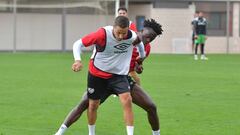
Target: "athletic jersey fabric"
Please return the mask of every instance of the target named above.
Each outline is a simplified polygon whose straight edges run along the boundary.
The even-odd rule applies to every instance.
[[[135,23],[134,24],[131,20],[130,22],[129,29],[134,30],[132,31],[137,32],[137,29]]]
[[[132,43],[137,37],[136,33],[130,30],[128,31],[128,35],[125,40],[117,41],[113,35],[112,30],[113,32],[113,26],[107,26],[102,28],[101,28],[96,32],[88,35],[82,38],[82,42],[85,47],[95,44],[95,47],[91,58],[92,58],[89,65],[89,69],[90,73],[96,76],[104,78],[109,78],[113,75],[111,74],[123,75],[127,75],[129,71],[130,63],[133,47]]]
[[[194,20],[195,26],[194,24],[195,28],[195,33],[198,35],[203,34],[201,35],[206,35],[207,31],[206,29],[207,25],[207,22],[205,18],[201,17],[199,17],[195,18],[195,22]]]
[[[132,56],[130,64],[130,68],[129,72],[136,70],[134,69],[135,67],[135,63],[137,59],[137,58],[139,55],[137,47],[134,47],[133,50]],[[150,54],[151,47],[150,44],[145,44],[144,49],[145,47],[145,51],[146,57]],[[134,31],[137,32],[136,26],[135,23],[134,23],[130,21],[130,25],[129,28]]]
[[[131,63],[130,64],[130,68],[129,72],[136,70],[135,69],[135,65],[137,64],[135,64],[139,55],[138,51],[136,47],[134,47],[132,55]],[[150,44],[146,44],[144,45],[146,57],[148,57],[150,53],[151,48]]]

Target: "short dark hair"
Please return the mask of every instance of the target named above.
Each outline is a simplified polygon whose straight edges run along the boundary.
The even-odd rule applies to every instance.
[[[116,17],[114,22],[114,26],[118,26],[122,28],[130,27],[129,26],[129,19],[127,17],[123,16],[119,16],[117,17]]]
[[[121,9],[122,10],[126,12],[129,12],[126,10],[128,9],[124,7],[120,7],[119,9],[118,7],[118,13]]]
[[[145,20],[144,23],[144,27],[148,27],[153,29],[156,33],[157,35],[161,35],[163,31],[162,29],[162,25],[161,25],[158,23],[153,19],[148,19],[150,20]]]
[[[201,12],[199,11],[194,12],[197,14],[198,14]]]

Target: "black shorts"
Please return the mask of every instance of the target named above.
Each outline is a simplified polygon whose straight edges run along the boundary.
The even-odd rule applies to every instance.
[[[113,94],[118,95],[118,94],[114,92],[114,91],[109,88],[108,89],[102,96],[100,100],[101,103],[103,103],[109,96]],[[127,79],[130,86],[130,91],[134,89],[133,88],[136,83],[132,78],[133,77],[127,76]]]
[[[128,82],[130,85],[130,90],[132,90],[134,85],[137,83],[133,80],[131,76],[127,76]]]
[[[130,92],[130,86],[128,82],[127,77],[126,75],[112,75],[114,76],[108,79],[104,79],[104,78],[97,77],[89,73],[88,74],[88,86],[87,90],[88,98],[96,100],[99,99],[103,98],[106,95],[113,92],[114,93],[119,94],[127,92]]]

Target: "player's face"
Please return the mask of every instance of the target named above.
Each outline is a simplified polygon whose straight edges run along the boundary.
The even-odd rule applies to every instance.
[[[199,16],[199,13],[195,13],[194,16],[194,18]]]
[[[151,28],[144,28],[142,31],[142,37],[141,41],[145,44],[149,43],[155,39],[157,35],[155,31]]]
[[[126,37],[127,37],[129,27],[128,29],[128,27],[124,28],[122,28],[118,26],[114,26],[113,33],[113,34],[116,39],[116,40],[120,41],[124,39]]]
[[[199,14],[199,17],[203,17],[203,13],[201,11]]]
[[[128,15],[126,11],[124,10],[119,10],[118,14],[119,16],[123,16],[128,17]]]

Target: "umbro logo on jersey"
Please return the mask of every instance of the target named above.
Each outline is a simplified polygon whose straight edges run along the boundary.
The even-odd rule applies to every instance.
[[[124,50],[128,48],[131,44],[123,43],[119,44],[118,44],[113,47],[120,50]]]
[[[93,92],[94,94],[94,88],[89,88],[87,89],[88,93],[92,94]]]

